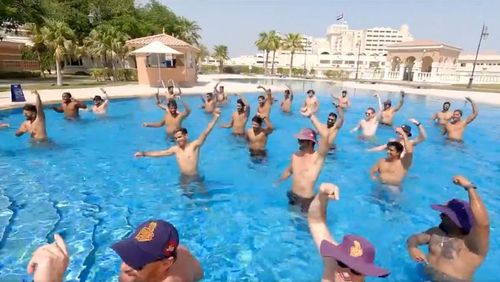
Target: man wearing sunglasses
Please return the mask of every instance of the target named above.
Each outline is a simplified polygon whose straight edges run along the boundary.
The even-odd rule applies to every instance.
[[[487,210],[474,185],[466,178],[462,176],[454,176],[453,183],[462,187],[466,191],[469,201],[453,199],[442,205],[434,205],[430,207],[440,213],[441,223],[436,227],[431,228],[424,232],[411,236],[407,242],[408,251],[412,259],[417,262],[426,263],[428,273],[433,281],[473,281],[473,276],[475,272],[485,259],[489,248],[490,234],[490,223]],[[417,248],[421,245],[428,245],[429,251],[427,256]]]
[[[375,136],[379,124],[380,116],[382,109],[382,105],[379,94],[377,92],[374,96],[377,98],[379,106],[379,111],[377,114],[374,108],[368,107],[365,113],[365,118],[360,120],[357,126],[353,128],[350,132],[355,132],[361,129],[362,133],[359,137],[364,140],[371,139]]]
[[[333,237],[326,223],[327,213],[327,208],[329,200],[339,200],[339,189],[336,185],[329,183],[324,183],[320,185],[319,191],[310,205],[308,216],[308,222],[311,234],[316,245],[323,259],[324,267],[322,281],[339,282],[351,281],[354,282],[364,282],[367,276],[382,277],[386,277],[391,273],[387,270],[379,267],[374,264],[375,256],[375,248],[369,241],[362,237],[357,235],[345,235],[341,244],[337,243]]]

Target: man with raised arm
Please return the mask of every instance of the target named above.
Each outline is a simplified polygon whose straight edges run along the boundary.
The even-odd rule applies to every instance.
[[[344,113],[342,107],[336,104],[332,104],[337,108],[338,113],[338,117],[334,112],[330,112],[328,116],[327,123],[323,124],[317,119],[311,119],[315,127],[318,132],[325,131],[322,135],[328,135],[328,143],[331,149],[335,149],[335,145],[334,143],[338,133],[343,124],[344,120]]]
[[[397,141],[392,141],[387,143],[387,157],[381,159],[371,168],[370,173],[371,179],[377,181],[378,179],[381,183],[393,186],[400,186],[412,163],[413,157],[413,144],[408,139],[408,137],[402,128],[396,128],[396,133],[400,135],[400,137],[403,141],[403,144]],[[404,156],[402,156],[404,150]],[[378,178],[376,174],[376,173],[378,173]]]
[[[282,101],[280,106],[282,111],[285,113],[290,113],[293,100],[293,92],[292,92],[290,87],[284,91],[284,100]]]
[[[323,259],[323,272],[321,281],[326,282],[364,282],[367,276],[382,277],[386,277],[391,273],[387,270],[379,267],[374,264],[375,258],[375,248],[368,240],[360,236],[351,234],[344,236],[341,244],[337,243],[333,237],[327,225],[327,208],[329,200],[339,200],[339,189],[336,185],[329,183],[322,183],[309,208],[308,219],[309,228],[314,241]]]
[[[177,145],[171,147],[165,150],[159,151],[143,152],[145,151],[136,152],[134,157],[161,157],[175,155],[181,174],[185,176],[198,176],[198,166],[199,152],[201,147],[204,143],[209,134],[215,125],[220,115],[220,109],[216,108],[213,112],[213,117],[207,127],[197,139],[191,142],[188,142],[188,131],[184,128],[179,128],[173,132]]]
[[[214,97],[213,93],[207,93],[205,96],[205,98],[201,97],[201,99],[203,103],[201,107],[202,108],[204,109],[206,113],[213,113],[217,105],[217,101]]]
[[[440,126],[444,126],[452,117],[452,112],[448,109],[450,109],[451,103],[447,101],[443,103],[441,111],[434,114],[433,113],[432,120],[437,122]]]
[[[419,134],[417,138],[409,140],[413,145],[414,146],[415,146],[421,143],[426,140],[427,136],[426,132],[423,125],[420,122],[413,118],[412,118],[408,120],[415,125],[418,129],[419,130]],[[400,127],[409,139],[412,136],[411,129],[410,125],[404,124],[400,126]],[[383,151],[387,149],[387,144],[383,144],[385,145],[378,146],[367,150],[367,151],[372,152]],[[396,139],[392,139],[388,141],[395,141],[399,142],[404,146],[403,140],[400,136],[398,133]]]
[[[73,98],[72,99],[72,95],[68,92],[64,92],[62,95],[62,102],[60,106],[52,106],[53,110],[59,113],[64,113],[64,117],[72,119],[80,117],[79,116],[79,109],[87,109],[87,105],[84,103],[80,101]]]
[[[314,115],[319,109],[319,101],[318,101],[316,96],[315,95],[315,91],[311,89],[307,91],[307,96],[302,108],[302,112],[306,108],[312,112]]]
[[[484,260],[489,249],[490,233],[490,222],[486,208],[474,185],[466,178],[462,176],[454,176],[453,183],[464,188],[465,192],[468,194],[469,202],[457,199],[453,199],[442,205],[434,205],[430,207],[440,213],[441,223],[436,227],[431,228],[424,232],[411,236],[407,241],[407,247],[411,258],[417,262],[425,262],[429,273],[433,281],[472,281],[474,273]],[[417,247],[421,245],[428,245],[429,252],[427,256]]]
[[[383,104],[383,110],[381,114],[381,116],[380,123],[384,125],[392,126],[395,113],[400,110],[404,102],[405,93],[406,92],[402,91],[400,92],[401,96],[399,103],[395,108],[392,108],[392,103],[390,99],[387,99]]]
[[[247,100],[240,94],[236,94],[238,98],[236,105],[236,111],[232,114],[230,122],[220,126],[223,128],[232,128],[233,135],[241,136],[245,136],[245,130],[248,119],[250,112],[250,106]]]
[[[350,101],[347,95],[347,91],[343,89],[340,97],[331,96],[335,99],[338,100],[338,105],[342,108],[344,109],[350,107]]]
[[[109,104],[109,98],[106,91],[102,88],[100,88],[104,95],[104,99],[99,95],[94,96],[93,100],[94,104],[92,107],[92,112],[94,112],[96,114],[106,114]]]
[[[290,205],[298,205],[302,212],[307,212],[314,195],[314,187],[323,166],[325,158],[330,148],[328,141],[328,136],[324,130],[319,132],[320,136],[317,152],[314,147],[316,143],[318,143],[315,131],[309,128],[304,128],[295,136],[298,140],[299,146],[299,151],[294,153],[292,156],[290,165],[283,172],[279,182],[286,180],[293,175],[291,191],[287,192]],[[307,108],[302,114],[310,119],[314,123],[319,123],[317,117],[310,112]]]
[[[224,91],[224,86],[219,86],[220,82],[216,82],[218,83],[214,86],[214,90],[213,92],[215,96],[217,103],[222,104],[226,104],[228,101],[228,97]]]
[[[267,89],[260,85],[256,88],[260,89],[264,89],[266,96],[259,95],[258,100],[258,104],[257,113],[259,113],[265,116],[270,117],[271,107],[274,101],[273,99],[274,99],[272,95],[271,89]]]
[[[184,112],[179,112],[177,102],[173,99],[169,100],[166,107],[162,104],[158,104],[159,107],[165,110],[165,114],[163,120],[159,122],[155,123],[143,123],[143,127],[151,127],[156,128],[160,127],[165,126],[166,131],[168,136],[172,136],[175,130],[182,127],[182,121],[190,115],[191,111],[187,103],[186,103],[179,97],[178,99],[182,104],[184,108]]]
[[[365,118],[360,120],[357,126],[353,128],[350,132],[355,132],[361,129],[362,133],[359,137],[364,140],[374,138],[378,127],[381,115],[382,109],[382,105],[380,97],[377,92],[374,96],[378,99],[379,110],[378,114],[373,107],[368,107],[365,113]]]
[[[43,106],[39,93],[35,90],[33,90],[32,93],[35,97],[36,101],[35,105],[30,104],[26,104],[23,108],[23,113],[26,119],[21,125],[15,134],[17,137],[21,136],[25,133],[29,133],[32,139],[36,141],[43,141],[47,140],[46,124],[44,111]]]
[[[444,134],[447,134],[449,140],[455,141],[459,141],[459,142],[463,141],[463,136],[466,126],[470,123],[477,117],[478,113],[477,107],[474,101],[472,101],[470,97],[466,97],[466,100],[470,102],[472,107],[472,114],[467,117],[465,121],[461,119],[464,112],[458,109],[454,111],[452,117],[449,122],[444,125],[445,130]]]
[[[266,156],[266,146],[268,137],[274,130],[273,126],[267,117],[257,113],[257,115],[252,118],[252,128],[247,129],[246,136],[251,156]],[[263,128],[262,126],[263,121],[267,127]]]

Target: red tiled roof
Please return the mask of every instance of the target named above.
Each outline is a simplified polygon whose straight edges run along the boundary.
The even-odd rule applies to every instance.
[[[430,46],[434,46],[438,47],[445,46],[450,48],[459,49],[461,49],[441,42],[437,42],[432,40],[412,40],[414,41],[409,41],[388,45],[387,47],[391,48],[396,47],[413,47]]]
[[[144,46],[154,41],[159,41],[164,44],[170,47],[183,47],[192,48],[196,50],[200,50],[194,46],[190,45],[190,44],[175,37],[165,34],[158,34],[156,35],[155,35],[128,40],[126,43],[129,46],[137,48]]]

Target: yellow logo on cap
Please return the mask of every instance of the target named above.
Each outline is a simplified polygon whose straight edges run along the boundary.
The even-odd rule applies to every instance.
[[[359,242],[355,240],[353,243],[353,246],[350,247],[350,256],[353,257],[359,257],[363,255],[363,250],[360,243]]]
[[[135,239],[140,242],[146,242],[151,241],[154,237],[154,230],[156,229],[157,225],[157,223],[156,222],[152,222],[147,226],[142,228],[136,236]]]

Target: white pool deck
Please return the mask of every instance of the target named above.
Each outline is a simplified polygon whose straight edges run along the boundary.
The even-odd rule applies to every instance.
[[[397,85],[383,84],[363,84],[350,81],[336,84],[336,86],[344,88],[349,91],[356,89],[360,89],[380,91],[398,92],[402,90],[410,94],[441,97],[445,100],[449,98],[454,99],[463,99],[470,96],[475,102],[496,105],[500,105],[500,93],[480,92],[475,92],[435,89],[419,89],[412,87],[405,87]],[[43,102],[47,104],[61,101],[61,94],[66,91],[71,93],[76,99],[85,100],[91,100],[93,96],[101,94],[100,87],[95,87],[91,88],[57,89],[43,90],[39,90]],[[152,96],[156,93],[157,89],[152,87],[132,83],[125,85],[104,87],[110,98],[118,98],[147,97]],[[219,79],[232,78],[267,78],[262,76],[255,76],[253,77],[242,75],[215,74],[217,75],[200,75],[198,85],[190,88],[182,88],[183,95],[192,95],[201,94],[213,91],[213,88]],[[226,93],[239,93],[258,92],[255,84],[234,82],[224,82]],[[10,99],[10,92],[0,92],[0,109],[5,109],[22,107],[25,103],[13,103]],[[263,85],[267,88],[271,88],[273,92],[283,92],[286,88],[287,79],[283,79],[283,85]],[[33,102],[33,96],[30,94],[31,90],[28,86],[23,88],[28,103]],[[295,89],[295,92],[303,91],[303,89]]]

